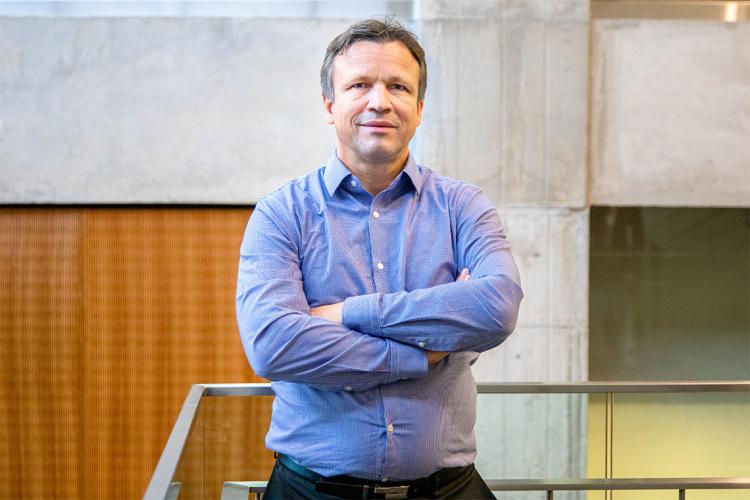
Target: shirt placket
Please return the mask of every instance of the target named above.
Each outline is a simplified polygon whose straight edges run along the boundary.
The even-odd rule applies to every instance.
[[[393,219],[398,216],[388,208],[392,190],[387,190],[375,197],[371,206],[369,219],[370,237],[373,261],[373,270],[374,280],[377,292],[384,293],[392,293],[398,281],[399,263],[397,258],[398,252],[394,245],[400,238],[396,234],[391,234],[395,229],[403,227]],[[387,481],[396,463],[395,451],[398,445],[397,440],[397,408],[389,394],[389,389],[387,385],[381,387],[381,393],[383,400],[383,424],[386,443],[384,460],[381,479]]]
[[[387,254],[388,247],[386,240],[387,236],[384,221],[385,210],[381,208],[385,198],[383,192],[374,198],[370,197],[355,177],[351,174],[346,180],[346,190],[353,194],[354,198],[365,207],[370,201],[370,206],[368,214],[369,248],[370,267],[373,284],[376,292],[388,293],[392,287],[388,279]],[[387,476],[385,470],[393,460],[387,459],[392,453],[393,424],[389,425],[392,421],[391,408],[381,387],[378,393],[383,410],[383,421],[379,423],[384,429],[385,443],[378,443],[373,471],[382,479]]]

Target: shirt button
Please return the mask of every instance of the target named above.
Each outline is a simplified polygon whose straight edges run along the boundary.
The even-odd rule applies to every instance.
[[[357,183],[355,180],[351,180],[350,183],[352,187],[356,187]]]
[[[380,261],[377,265],[377,267],[379,270],[383,270],[384,268],[384,264],[381,262]]]
[[[387,427],[388,434],[389,433],[393,433],[394,428],[392,423],[389,423]]]
[[[374,218],[378,218],[379,217],[379,213],[376,209],[372,214]]]
[[[419,341],[418,344],[419,347],[424,348],[426,344],[424,341]]]
[[[345,389],[345,391],[349,392],[353,389],[352,388],[351,386],[347,386],[343,389]]]

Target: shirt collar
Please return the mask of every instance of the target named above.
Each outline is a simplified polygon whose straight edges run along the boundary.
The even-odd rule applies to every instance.
[[[338,157],[336,150],[334,150],[327,162],[323,177],[324,177],[324,182],[329,195],[332,197],[340,184],[350,172],[341,161]]]
[[[329,195],[332,197],[336,190],[343,180],[351,173],[338,157],[337,152],[334,150],[327,163],[324,173],[324,182]],[[409,177],[418,195],[422,185],[422,174],[412,155],[410,153],[402,171]]]
[[[406,163],[404,167],[403,172],[407,174],[411,181],[418,195],[419,194],[422,186],[423,178],[422,174],[414,158],[410,153],[407,159]]]

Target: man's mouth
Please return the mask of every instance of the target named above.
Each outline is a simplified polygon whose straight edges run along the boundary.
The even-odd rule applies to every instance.
[[[380,130],[391,129],[396,128],[395,124],[389,121],[385,120],[368,120],[360,123],[359,122],[359,126],[364,127],[375,130]]]

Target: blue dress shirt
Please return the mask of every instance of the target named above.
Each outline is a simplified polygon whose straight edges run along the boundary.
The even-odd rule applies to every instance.
[[[497,346],[513,331],[522,294],[518,273],[497,211],[476,186],[440,175],[415,163],[411,154],[404,168],[387,189],[373,198],[333,153],[326,166],[290,182],[260,200],[250,219],[242,242],[237,294],[237,316],[244,350],[256,373],[271,380],[276,395],[266,445],[325,477],[342,474],[377,480],[409,480],[427,476],[442,468],[473,464],[476,452],[474,436],[476,386],[470,368],[480,352]],[[343,301],[343,326],[310,315],[310,308]],[[428,367],[426,350],[451,352],[443,361]],[[464,267],[472,273],[470,281],[454,281]]]

